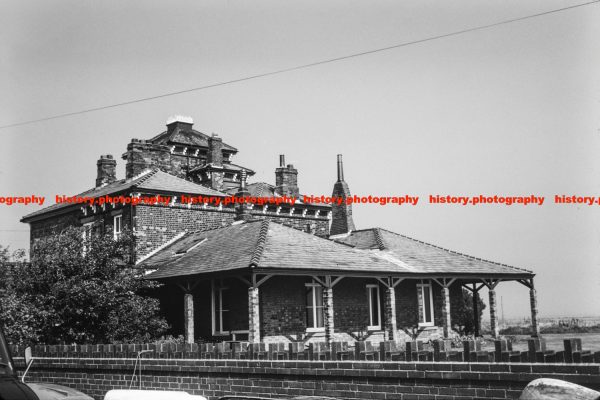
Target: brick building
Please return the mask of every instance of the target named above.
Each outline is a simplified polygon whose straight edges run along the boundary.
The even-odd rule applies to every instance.
[[[142,199],[152,197],[169,198],[169,203],[158,202],[154,204],[111,203],[100,206],[83,203],[58,203],[24,216],[21,221],[30,224],[31,241],[58,231],[67,226],[83,226],[87,234],[98,232],[113,232],[116,237],[124,227],[135,231],[136,245],[135,258],[140,259],[184,232],[211,229],[230,225],[235,220],[236,210],[235,204],[191,204],[185,201],[186,197],[209,196],[225,199],[238,192],[243,175],[250,177],[255,174],[251,169],[242,167],[231,162],[238,149],[223,142],[221,138],[214,134],[210,136],[193,129],[191,118],[177,117],[167,121],[167,130],[148,140],[132,139],[122,157],[126,162],[126,175],[124,179],[116,179],[116,161],[112,155],[103,155],[97,162],[97,176],[94,187],[73,197],[100,198],[104,196]],[[327,205],[315,205],[296,202],[293,207],[285,204],[275,205],[251,206],[246,212],[254,218],[268,219],[324,237],[328,237],[331,207]],[[284,156],[280,156],[280,163],[275,172],[275,185],[259,182],[247,184],[246,194],[263,197],[298,195],[297,170],[291,165],[286,165]]]
[[[492,336],[498,335],[495,287],[502,281],[518,281],[530,289],[533,336],[537,336],[537,304],[532,272],[454,252],[379,228],[356,230],[352,217],[352,205],[316,205],[297,202],[293,205],[234,205],[188,204],[182,200],[187,196],[211,196],[223,199],[235,195],[266,197],[299,196],[298,171],[281,156],[275,172],[275,184],[246,182],[255,172],[231,162],[238,150],[215,135],[207,135],[193,129],[191,119],[177,118],[168,122],[167,130],[149,140],[132,140],[123,156],[126,163],[126,179],[116,180],[116,161],[109,154],[98,159],[96,186],[78,196],[158,197],[169,200],[150,204],[122,204],[99,206],[63,203],[54,205],[26,216],[21,220],[30,224],[32,242],[67,225],[82,225],[84,234],[105,231],[118,235],[125,226],[135,232],[135,261],[149,271],[147,278],[165,283],[158,293],[162,307],[175,333],[184,333],[188,342],[200,340],[247,340],[251,341],[312,340],[402,339],[406,332],[419,331],[421,335],[451,335],[457,304],[462,301],[463,287],[476,294],[484,287],[488,288]],[[342,157],[338,156],[333,196],[344,198],[350,196],[350,189],[344,179]]]

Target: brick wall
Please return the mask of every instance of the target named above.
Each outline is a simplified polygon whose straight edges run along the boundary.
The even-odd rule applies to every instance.
[[[274,276],[261,285],[259,290],[260,312],[260,330],[262,339],[270,342],[296,340],[300,338],[306,339],[306,289],[305,284],[312,281],[311,277],[301,276]],[[366,284],[378,284],[377,280],[370,278],[344,278],[335,285],[333,294],[335,340],[351,341],[367,339],[376,343],[384,340],[383,331],[385,318],[383,304],[386,289],[380,284],[381,329],[376,331],[368,331],[369,317],[368,301],[366,289]],[[223,279],[223,284],[229,288],[226,292],[227,300],[226,326],[233,330],[239,331],[248,329],[248,286],[240,280],[235,278]],[[416,281],[408,280],[399,285],[396,290],[396,301],[399,338],[406,340],[411,338],[404,330],[413,327],[418,313],[417,308]],[[194,292],[196,339],[212,340],[212,317],[210,280],[199,283]],[[160,299],[162,314],[166,316],[172,328],[170,333],[176,336],[183,332],[183,291],[174,285],[167,285],[156,291],[156,297]],[[419,334],[420,339],[432,339],[441,338],[441,320],[438,325],[427,329]],[[440,285],[433,284],[436,322],[441,314]],[[451,287],[451,299],[456,304],[462,295],[460,286],[456,284]],[[308,335],[313,341],[325,340],[321,332]]]
[[[261,321],[261,334],[263,337],[270,336],[276,336],[295,335],[306,330],[306,293],[305,282],[311,281],[305,277],[290,277],[276,276],[271,278],[260,287],[259,292]]]
[[[147,389],[170,390],[183,390],[193,394],[203,395],[212,400],[224,395],[237,394],[282,398],[301,395],[320,395],[352,400],[367,399],[433,399],[465,400],[474,398],[497,399],[517,399],[527,383],[541,377],[556,378],[584,385],[596,390],[600,389],[600,364],[531,364],[434,362],[358,361],[262,360],[248,360],[151,358],[143,360],[142,387]],[[72,386],[100,400],[109,389],[129,387],[135,358],[99,358],[49,357],[36,360],[29,374],[29,381],[48,382]],[[23,360],[17,357],[16,364],[23,369]]]
[[[39,221],[33,222],[30,225],[30,238],[32,242],[36,239],[40,238],[59,232],[63,229],[70,226],[80,226],[79,219],[76,212],[71,213]]]
[[[137,249],[137,256],[141,257],[172,239],[180,233],[187,231],[204,230],[213,229],[230,225],[234,221],[235,215],[234,211],[229,209],[220,211],[213,209],[204,210],[199,206],[194,206],[190,208],[178,207],[169,207],[138,205],[135,209],[134,223],[136,231]]]

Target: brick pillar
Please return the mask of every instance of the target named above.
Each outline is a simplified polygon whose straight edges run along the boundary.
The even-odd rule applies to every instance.
[[[443,330],[444,338],[449,338],[451,330],[451,325],[450,302],[450,292],[448,286],[442,286],[442,310],[443,326]]]
[[[260,336],[259,303],[259,291],[258,287],[250,287],[248,290],[249,316],[249,332],[248,341],[251,343],[259,343],[261,340]]]
[[[494,289],[490,289],[489,292],[490,319],[490,325],[493,339],[499,337],[499,329],[497,319],[497,309],[496,294]]]
[[[417,297],[418,305],[417,309],[418,313],[417,317],[418,319],[418,323],[420,323],[425,320],[424,319],[424,311],[422,306],[423,302],[423,294],[422,290],[417,290]]]
[[[384,304],[385,332],[384,330],[385,340],[397,340],[397,323],[396,312],[395,287],[388,287],[386,290],[386,294]]]
[[[533,279],[531,279],[530,296],[531,318],[531,337],[539,337],[538,322],[538,317],[537,300],[536,291],[534,285]]]
[[[330,287],[324,287],[323,290],[324,315],[325,335],[326,341],[328,344],[332,342],[334,331],[334,320],[333,297],[333,289]]]
[[[193,303],[194,299],[192,293],[184,293],[184,315],[185,343],[194,343],[194,305]]]
[[[478,307],[479,298],[478,291],[474,290],[473,293],[473,315],[474,319],[473,324],[474,322],[474,336],[477,337],[480,335],[479,318],[479,305]],[[474,285],[474,289],[476,289],[476,285]]]

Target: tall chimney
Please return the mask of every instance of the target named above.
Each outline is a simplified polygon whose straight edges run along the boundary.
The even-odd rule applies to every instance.
[[[240,220],[247,221],[253,219],[250,210],[250,204],[243,202],[241,203],[235,203],[235,220]],[[250,196],[250,192],[247,189],[246,183],[247,175],[247,171],[243,168],[240,173],[240,186],[238,190],[235,195],[237,197],[245,197]]]
[[[344,199],[339,206],[338,202],[332,202],[332,219],[330,231],[330,236],[349,233],[354,230],[356,230],[352,216],[352,204],[347,204],[345,200],[351,196],[351,195],[348,185],[344,180],[342,154],[337,154],[337,181],[334,185],[333,190],[332,197]]]
[[[96,183],[95,187],[101,187],[116,181],[116,161],[111,154],[106,155],[101,155],[97,162],[97,176]]]
[[[297,180],[298,171],[294,167],[292,164],[285,165],[285,156],[280,154],[279,158],[280,162],[280,166],[276,169],[275,173],[276,177],[276,182],[275,193],[281,196],[299,197],[299,190]]]
[[[211,137],[209,137],[208,142],[208,146],[207,163],[211,163],[214,165],[221,166],[223,162],[223,156],[222,152],[223,144],[222,139],[218,135],[213,133]]]
[[[344,181],[343,170],[343,165],[342,156],[343,155],[339,154],[337,156],[337,181],[339,182]]]

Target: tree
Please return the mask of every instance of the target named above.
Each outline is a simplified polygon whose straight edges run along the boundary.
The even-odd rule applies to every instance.
[[[473,294],[469,291],[463,288],[462,291],[462,298],[455,306],[453,303],[451,311],[454,327],[457,332],[462,335],[473,335],[475,331],[473,303]],[[478,295],[478,326],[481,327],[481,319],[486,306]]]
[[[7,288],[0,299],[0,320],[6,327],[6,335],[16,343],[34,342],[47,344],[66,343],[105,343],[150,341],[158,337],[168,328],[165,318],[160,317],[158,300],[149,296],[149,292],[159,284],[142,279],[144,273],[128,262],[132,244],[131,235],[125,232],[115,241],[111,235],[95,235],[90,239],[84,239],[80,228],[70,227],[57,234],[40,239],[33,245],[30,262],[20,261],[10,269]]]

